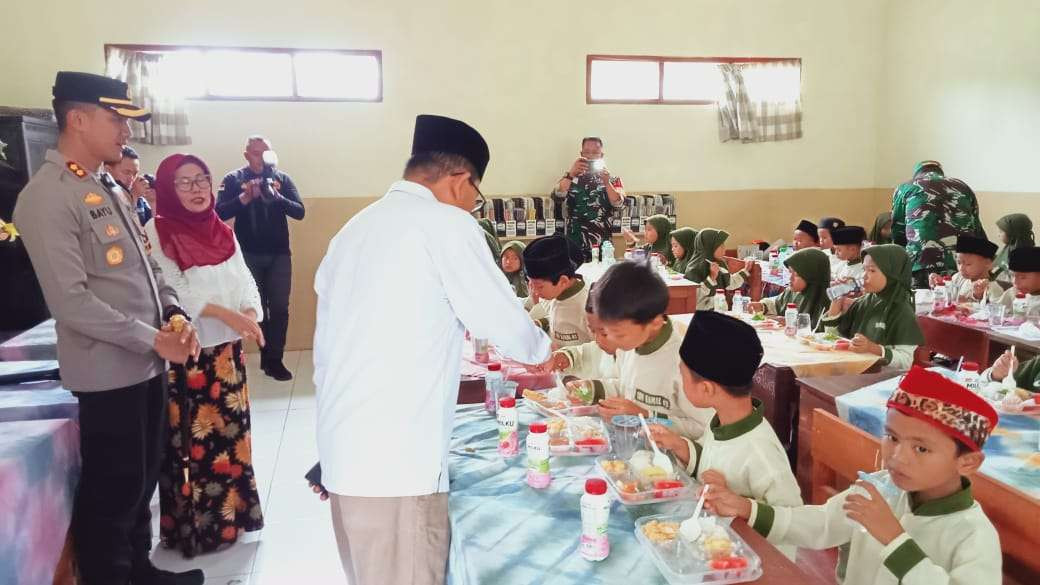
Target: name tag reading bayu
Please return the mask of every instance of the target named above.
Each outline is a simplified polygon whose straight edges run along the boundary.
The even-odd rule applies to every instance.
[[[114,211],[110,205],[106,205],[94,209],[90,209],[89,212],[91,219],[95,221],[105,218],[114,216]]]

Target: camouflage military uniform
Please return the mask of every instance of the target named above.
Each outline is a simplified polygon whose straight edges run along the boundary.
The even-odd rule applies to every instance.
[[[945,177],[939,169],[933,167],[920,170],[910,182],[899,185],[893,196],[893,239],[895,243],[904,245],[911,260],[916,286],[927,286],[927,274],[951,274],[956,271],[954,248],[958,235],[970,235],[986,238],[979,215],[979,209],[976,196],[969,186],[960,180]]]
[[[573,242],[581,247],[587,258],[590,257],[592,245],[597,245],[605,239],[609,239],[611,232],[611,217],[614,209],[622,204],[614,205],[610,200],[606,187],[597,176],[581,175],[571,182],[571,186],[566,193],[554,191],[553,197],[557,199],[566,198],[566,215],[567,221],[565,235]],[[617,191],[624,188],[620,177],[610,176],[610,183]]]

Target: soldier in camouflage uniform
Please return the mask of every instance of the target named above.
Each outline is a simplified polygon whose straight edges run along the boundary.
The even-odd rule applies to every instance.
[[[582,140],[581,155],[558,182],[553,193],[553,199],[565,201],[567,224],[565,235],[582,249],[586,260],[591,259],[591,247],[611,237],[611,216],[614,210],[622,205],[625,197],[623,184],[620,177],[611,175],[603,162],[603,144],[601,138],[587,137]]]
[[[956,271],[954,248],[958,235],[967,235],[986,238],[979,214],[979,208],[976,196],[970,187],[961,180],[945,177],[940,163],[928,160],[917,163],[912,180],[898,186],[893,195],[893,216],[892,235],[894,243],[905,246],[911,260],[915,287],[927,288],[929,274],[951,274]]]

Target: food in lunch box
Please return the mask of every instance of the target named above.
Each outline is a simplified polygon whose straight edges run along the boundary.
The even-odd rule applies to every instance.
[[[555,435],[559,435],[563,433],[566,427],[566,421],[560,418],[552,418],[547,421],[547,431],[551,436]]]
[[[751,318],[751,320],[756,321],[764,321],[766,318],[764,314],[765,313],[755,313]]]
[[[649,451],[641,450],[634,453],[629,462],[633,470],[637,473],[641,472],[642,470],[651,465],[653,454]]]
[[[671,479],[671,474],[666,470],[660,467],[653,465],[651,465],[640,470],[639,474],[643,480],[649,483],[659,480],[664,480]]]
[[[739,556],[730,556],[713,559],[709,562],[710,569],[717,570],[742,569],[748,567],[748,561],[745,557]]]
[[[675,522],[661,522],[653,519],[642,526],[643,533],[651,542],[658,543],[668,542],[674,540],[678,534],[679,528],[679,524]]]
[[[628,470],[628,464],[622,460],[609,460],[600,462],[604,472],[613,477],[623,476]]]
[[[712,530],[704,532],[701,539],[701,547],[706,557],[712,559],[717,559],[731,556],[733,552],[734,544],[725,529],[720,526],[715,526]]]

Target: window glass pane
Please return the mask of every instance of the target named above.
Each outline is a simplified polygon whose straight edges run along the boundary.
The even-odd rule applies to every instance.
[[[289,97],[293,96],[291,55],[283,53],[256,51],[212,50],[206,52],[205,63],[210,94],[215,96],[238,97]]]
[[[694,100],[717,101],[721,90],[721,78],[716,63],[702,62],[666,62],[664,64],[664,72],[663,97],[667,100]]]
[[[749,98],[753,101],[783,102],[788,103],[800,100],[800,64],[784,62],[783,63],[765,64],[758,66],[750,66],[744,69],[743,75]]]
[[[592,100],[636,100],[659,99],[659,63],[655,61],[618,61],[594,60],[591,64],[591,72],[590,95]]]
[[[380,83],[379,62],[375,56],[325,52],[299,52],[294,55],[297,89],[297,94],[302,97],[359,99],[366,100],[374,100],[379,97]]]
[[[158,87],[159,95],[168,95],[184,97],[200,97],[206,94],[207,73],[203,52],[195,50],[178,50],[163,53],[158,65],[158,74],[153,76]]]

